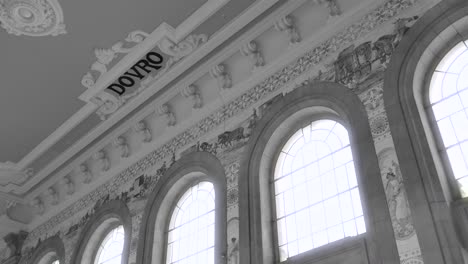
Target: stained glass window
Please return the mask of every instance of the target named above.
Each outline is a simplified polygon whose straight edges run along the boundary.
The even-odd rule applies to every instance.
[[[121,259],[124,245],[124,241],[125,235],[123,226],[121,225],[109,232],[99,247],[98,252],[96,256],[95,264],[121,264]]]
[[[171,219],[168,232],[168,246],[167,250],[166,263],[171,264],[214,264],[214,258],[215,219],[215,193],[213,184],[209,182],[201,182],[188,189],[178,201],[174,209]]]
[[[346,129],[339,123],[331,120],[318,120],[299,130],[288,140],[279,155],[274,174],[274,181],[276,212],[276,219],[280,257],[281,261],[301,253],[344,238],[358,235],[366,232],[366,229],[348,133]]]
[[[464,198],[468,196],[468,53],[467,42],[462,42],[457,45],[448,53],[445,56],[436,68],[431,80],[429,96],[431,105],[442,139],[444,147],[443,151],[447,154],[453,174],[460,189],[461,194]]]

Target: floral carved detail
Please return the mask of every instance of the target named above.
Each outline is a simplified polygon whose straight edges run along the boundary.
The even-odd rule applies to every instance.
[[[226,67],[224,64],[219,64],[212,68],[209,73],[211,77],[216,79],[218,84],[219,89],[226,89],[231,88],[232,84],[232,80],[230,74],[227,72]]]
[[[287,33],[288,35],[290,45],[291,44],[295,44],[300,42],[301,38],[300,34],[295,25],[293,17],[290,15],[286,15],[288,16],[283,17],[274,24],[275,29],[279,31],[283,31]]]
[[[35,36],[46,36],[48,35],[55,36],[66,33],[62,10],[60,5],[57,0],[0,0],[0,24],[7,32],[18,36],[22,35]]]
[[[228,119],[250,107],[255,103],[264,98],[285,85],[321,62],[332,53],[348,46],[371,31],[376,27],[395,17],[402,11],[414,5],[414,0],[389,0],[366,16],[360,21],[335,35],[263,81],[245,93],[224,106],[185,131],[177,135],[173,138],[121,172],[104,184],[98,187],[58,214],[52,217],[46,222],[34,229],[28,237],[27,241],[35,241],[62,222],[70,218],[77,212],[86,208],[107,194],[118,191],[119,186],[132,181],[142,173],[173,154],[174,150],[182,150],[191,144],[195,144],[200,137],[222,124]]]
[[[258,47],[258,44],[254,41],[250,41],[242,46],[240,50],[241,54],[245,56],[249,57],[250,60],[255,70],[255,68],[263,66],[265,64],[263,56],[260,51]]]
[[[148,129],[146,124],[145,121],[139,121],[135,126],[135,128],[134,129],[137,134],[139,134],[142,141],[143,142],[149,142],[152,140],[152,136],[150,130]]]
[[[227,203],[228,207],[235,205],[239,202],[238,201],[239,196],[237,187],[230,189],[227,192]]]
[[[95,57],[98,60],[91,65],[91,71],[86,73],[83,77],[81,82],[83,86],[89,89],[93,88],[96,82],[108,71],[108,67],[110,63],[114,61],[118,56],[118,54],[123,54],[131,52],[136,45],[144,40],[148,35],[148,34],[142,31],[132,31],[125,40],[125,44],[123,40],[116,43],[110,48],[98,48],[94,50]],[[97,72],[98,76],[96,78],[92,72]],[[131,47],[123,47],[130,44],[127,43],[132,43]]]
[[[203,105],[203,101],[198,89],[194,84],[192,84],[188,86],[187,87],[181,88],[180,92],[182,93],[180,94],[186,98],[190,98],[193,103],[193,107],[194,109],[198,109],[202,107]]]

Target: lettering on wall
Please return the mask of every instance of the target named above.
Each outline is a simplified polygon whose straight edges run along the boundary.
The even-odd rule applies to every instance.
[[[148,52],[144,58],[140,60],[136,63],[113,83],[106,88],[116,93],[120,96],[124,94],[128,88],[133,87],[137,83],[144,79],[147,75],[153,71],[159,70],[163,61],[163,56],[156,52]]]

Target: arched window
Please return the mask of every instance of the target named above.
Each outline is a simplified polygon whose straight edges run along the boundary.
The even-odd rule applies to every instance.
[[[461,197],[468,197],[468,50],[466,41],[462,41],[449,51],[438,65],[433,73],[429,89],[429,99],[434,118],[441,136],[442,141],[439,145],[439,150],[443,157],[447,157],[450,169],[448,169],[450,175],[451,173],[458,189],[455,193],[459,191]]]
[[[168,230],[168,243],[166,257],[166,263],[171,264],[187,263],[194,264],[205,264],[214,263],[215,215],[215,191],[212,183],[208,182],[200,182],[187,190],[178,201],[173,211]]]
[[[283,147],[278,158],[274,174],[274,183],[279,253],[281,261],[304,252],[341,239],[365,233],[366,229],[350,143],[347,131],[340,123],[332,120],[317,120],[300,129],[292,135]]]
[[[100,245],[98,249],[94,263],[97,264],[121,264],[121,260],[124,247],[124,242],[125,238],[124,229],[122,225],[120,225],[109,232]]]
[[[33,253],[28,263],[39,264],[59,264],[65,262],[65,251],[64,246],[60,237],[56,235],[48,238],[40,243]]]

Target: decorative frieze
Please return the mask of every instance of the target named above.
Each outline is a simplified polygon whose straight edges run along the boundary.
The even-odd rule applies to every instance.
[[[114,145],[118,151],[121,158],[125,158],[129,156],[130,153],[128,143],[127,145],[126,139],[122,136],[118,136],[114,141]]]
[[[152,139],[151,131],[147,127],[146,122],[142,120],[136,123],[134,130],[140,137],[142,142],[150,142]]]
[[[62,181],[65,191],[67,195],[72,195],[75,191],[75,186],[73,182],[72,181],[69,176],[65,176]]]
[[[274,24],[275,29],[279,31],[283,31],[287,33],[289,39],[289,43],[291,44],[295,44],[300,42],[301,40],[301,36],[294,22],[294,18],[290,15],[288,15],[283,17]]]
[[[55,36],[66,33],[62,9],[58,1],[56,0],[34,0],[30,1],[18,0],[0,0],[0,24],[7,32],[18,36],[22,35],[33,36]]]
[[[105,172],[109,170],[110,168],[110,162],[104,150],[100,150],[102,151],[99,151],[94,154],[94,158],[98,164],[99,168],[101,172]]]
[[[80,175],[81,173],[81,178],[83,179],[83,183],[85,184],[89,184],[92,180],[93,177],[87,165],[85,164],[81,164],[79,167]]]
[[[211,68],[209,72],[211,77],[217,80],[218,86],[221,89],[227,89],[232,87],[232,80],[230,74],[227,72],[226,67],[224,64],[219,64]]]
[[[402,11],[413,5],[414,0],[389,0],[355,24],[327,40],[269,77],[239,97],[231,101],[213,113],[185,131],[179,134],[132,165],[104,184],[98,187],[68,207],[45,223],[34,229],[28,239],[34,241],[54,227],[77,212],[86,208],[108,194],[116,192],[120,185],[133,181],[142,173],[163,160],[172,156],[173,152],[185,149],[189,144],[193,144],[208,132],[218,127],[234,116],[246,110],[275,91],[283,87],[321,62],[330,55],[352,44],[358,39],[371,31],[376,27],[396,16]]]
[[[251,63],[254,67],[254,69],[262,66],[265,64],[263,56],[261,53],[257,43],[254,41],[250,41],[242,46],[240,49],[241,55],[249,57]]]
[[[169,126],[170,127],[175,125],[176,123],[176,119],[174,114],[171,110],[171,109],[170,105],[166,103],[167,104],[164,104],[159,107],[158,106],[157,112],[158,114],[166,119],[167,126]]]
[[[193,105],[192,107],[195,109],[198,109],[202,107],[203,105],[203,101],[198,89],[194,84],[190,84],[192,85],[189,85],[180,89],[181,94],[183,97],[188,98],[192,101]]]

